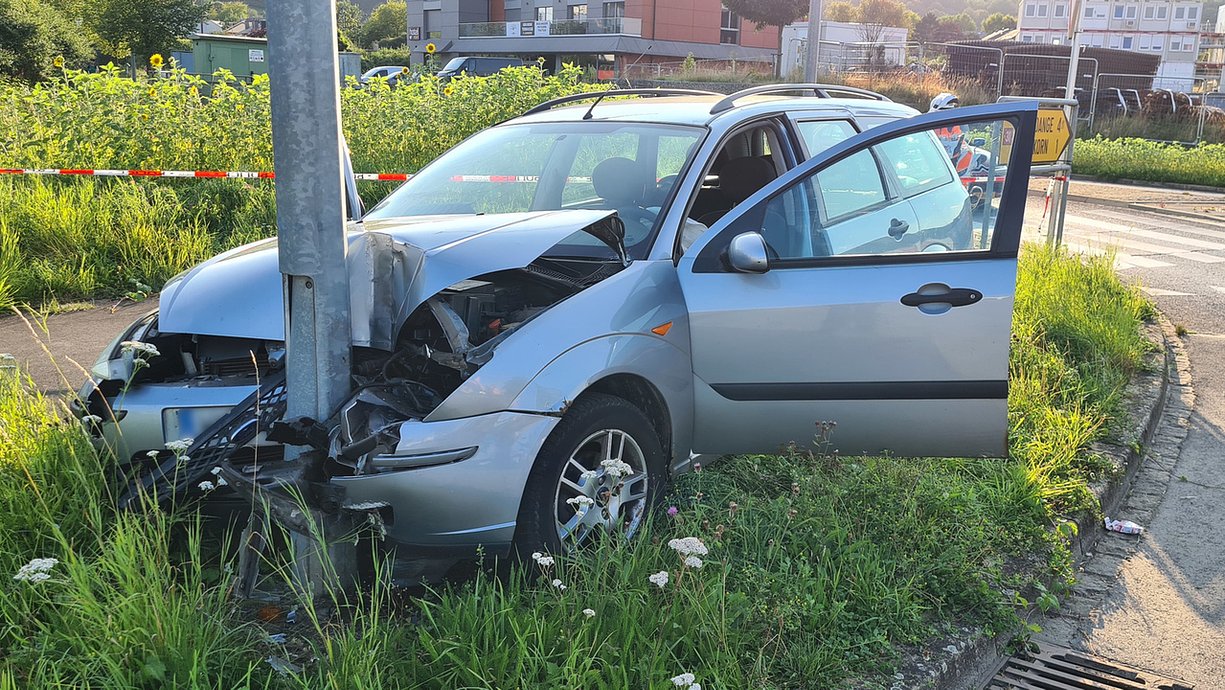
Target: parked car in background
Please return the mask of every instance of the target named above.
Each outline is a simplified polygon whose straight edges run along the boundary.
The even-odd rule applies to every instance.
[[[490,76],[505,68],[512,67],[519,67],[525,64],[521,59],[500,57],[454,57],[437,74],[438,78],[447,79],[465,73],[470,76]]]
[[[435,160],[348,228],[354,394],[329,420],[283,420],[285,344],[283,291],[275,238],[231,250],[168,281],[157,311],[129,326],[101,355],[81,396],[90,429],[116,447],[136,481],[123,501],[137,501],[144,491],[195,493],[214,470],[241,489],[274,494],[288,483],[320,510],[369,513],[399,552],[451,556],[574,548],[601,532],[633,533],[673,476],[702,454],[771,453],[784,444],[812,442],[819,421],[836,421],[834,444],[844,455],[888,452],[904,456],[1001,456],[1006,453],[1008,360],[1015,280],[1037,105],[1014,102],[921,115],[880,95],[844,87],[768,85],[729,95],[677,90],[626,90],[559,98],[472,136]],[[1002,193],[975,205],[935,133],[955,125],[980,137],[1000,166]],[[285,445],[310,447],[309,461],[280,462]],[[166,451],[166,443],[191,437],[183,453]]]
[[[367,84],[372,79],[378,77],[382,77],[387,79],[390,85],[394,85],[403,79],[407,76],[416,77],[416,74],[412,73],[411,69],[400,65],[386,65],[372,68],[364,73],[358,78],[358,82],[363,85]]]

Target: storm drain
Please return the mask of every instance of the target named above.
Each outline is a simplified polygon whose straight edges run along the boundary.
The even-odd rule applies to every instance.
[[[1036,642],[1036,650],[1016,655],[1008,660],[984,690],[1193,690],[1193,686],[1146,671],[1126,666],[1104,658],[1065,648]]]

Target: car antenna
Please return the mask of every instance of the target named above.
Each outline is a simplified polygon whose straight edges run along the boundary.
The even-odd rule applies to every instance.
[[[587,111],[582,117],[583,120],[587,120],[592,119],[594,107],[614,90],[610,90],[603,93],[595,99]]]

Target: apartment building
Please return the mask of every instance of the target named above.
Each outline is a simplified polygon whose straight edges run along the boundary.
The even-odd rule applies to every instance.
[[[1079,7],[1082,45],[1134,51],[1161,57],[1153,88],[1166,88],[1184,91],[1193,91],[1200,43],[1200,28],[1203,12],[1203,2],[1180,0],[1083,0],[1074,4],[1066,0],[1021,0],[1018,11],[1018,41],[1029,43],[1066,43],[1070,17],[1073,7]]]
[[[778,53],[779,35],[777,27],[760,29],[725,9],[720,0],[408,0],[408,43],[418,57],[426,43],[434,43],[443,58],[460,55],[515,56],[532,60],[544,58],[548,68],[557,69],[564,62],[588,65],[619,74],[630,66],[639,67],[656,62],[679,62],[692,54],[695,59],[773,64]]]

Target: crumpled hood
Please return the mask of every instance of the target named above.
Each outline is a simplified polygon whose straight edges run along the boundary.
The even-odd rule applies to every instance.
[[[614,214],[607,210],[565,210],[526,213],[381,219],[348,226],[348,257],[354,345],[390,349],[400,322],[425,299],[462,280],[497,271],[524,267],[566,238],[599,223]],[[169,280],[160,296],[159,330],[166,332],[284,341],[284,302],[276,239],[267,239],[227,251]]]

